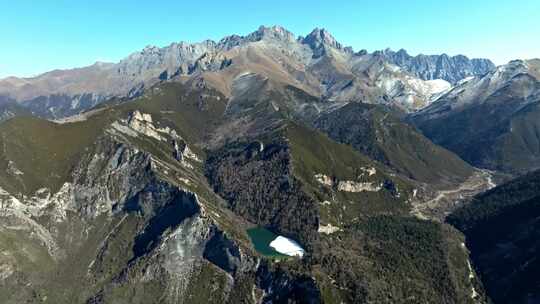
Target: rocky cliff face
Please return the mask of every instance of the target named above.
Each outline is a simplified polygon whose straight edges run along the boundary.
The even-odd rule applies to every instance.
[[[496,66],[488,59],[477,59],[479,58],[470,59],[463,55],[449,56],[445,54],[439,55],[422,55],[412,56],[402,49],[396,52],[388,49],[380,53],[392,63],[404,69],[414,75],[424,80],[443,79],[453,84],[459,83],[457,82],[468,77],[481,76],[493,70]]]
[[[93,93],[85,93],[81,94],[70,95],[66,94],[55,94],[43,96],[39,96],[28,100],[25,100],[19,105],[32,114],[37,116],[46,117],[52,119],[59,119],[79,114],[83,111],[91,109],[107,99],[107,96]]]
[[[204,176],[197,177],[199,158],[192,152],[179,159],[174,158],[174,141],[182,140],[174,131],[158,128],[150,115],[136,111],[126,119],[116,121],[105,127],[104,132],[81,157],[60,190],[41,188],[32,194],[10,193],[2,189],[0,197],[2,224],[0,230],[2,242],[0,293],[6,303],[34,302],[63,303],[152,303],[160,299],[168,303],[214,302],[219,303],[270,297],[276,292],[286,296],[292,289],[299,290],[288,279],[275,286],[273,270],[259,270],[260,261],[243,239],[244,231],[234,228],[235,219],[222,210],[215,195],[205,194],[199,187],[205,188]],[[148,145],[153,146],[152,153],[145,150]],[[264,279],[264,284],[256,282],[259,277]],[[21,286],[32,286],[21,291]],[[195,194],[194,189],[199,189],[200,194]],[[285,272],[279,276],[291,276]]]

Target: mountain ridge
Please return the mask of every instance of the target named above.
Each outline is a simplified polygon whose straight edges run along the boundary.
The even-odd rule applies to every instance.
[[[133,97],[160,81],[171,80],[196,83],[205,81],[227,95],[231,94],[234,79],[243,73],[253,72],[269,78],[280,85],[293,85],[311,94],[334,100],[357,99],[362,96],[374,103],[393,103],[407,110],[415,110],[424,106],[446,88],[423,82],[436,80],[432,77],[416,78],[415,71],[396,60],[389,60],[389,52],[376,51],[370,54],[364,51],[355,52],[351,47],[344,47],[325,29],[317,28],[304,37],[295,35],[281,26],[261,27],[257,30],[244,36],[230,35],[218,41],[208,40],[196,43],[176,42],[164,47],[148,46],[139,51],[132,53],[117,63],[97,63],[90,66],[66,70],[55,70],[30,78],[7,78],[0,81],[0,95],[5,95],[24,103],[34,114],[49,118],[60,118],[78,113],[112,97]],[[76,100],[89,95],[92,101],[80,104]],[[35,106],[44,100],[49,104],[45,107]],[[450,64],[454,70],[461,71],[462,67]],[[472,73],[468,70],[461,73],[459,77]],[[376,65],[369,70],[367,64]]]
[[[540,167],[540,152],[539,139],[537,135],[540,94],[540,59],[532,60],[516,60],[497,68],[484,76],[472,78],[459,84],[428,107],[410,115],[410,120],[432,141],[453,151],[473,165],[494,170],[499,170],[512,174],[519,174]]]
[[[379,52],[391,61],[399,66],[404,67],[410,72],[420,78],[425,80],[442,79],[454,84],[465,78],[473,76],[480,76],[494,69],[495,65],[489,59],[475,58],[470,59],[466,56],[462,55],[458,55],[450,56],[444,53],[440,55],[429,55],[419,54],[415,56],[409,55],[406,50],[401,49],[396,52],[388,49]]]
[[[538,261],[540,226],[538,219],[540,212],[540,197],[538,191],[540,184],[540,171],[537,170],[511,180],[475,197],[471,203],[456,210],[448,216],[447,221],[464,233],[467,241],[467,246],[471,251],[472,260],[492,300],[496,303],[534,303],[538,301],[539,297],[537,273],[539,268]]]
[[[204,303],[277,302],[286,299],[296,303],[379,302],[389,298],[388,290],[392,286],[392,297],[401,298],[415,297],[427,301],[434,299],[441,303],[471,303],[470,288],[474,282],[468,277],[467,252],[459,246],[462,237],[444,223],[415,219],[410,213],[415,196],[414,183],[348,146],[337,142],[301,123],[290,121],[294,107],[281,98],[235,101],[242,104],[227,112],[225,96],[210,88],[194,88],[176,81],[157,85],[129,102],[109,103],[81,116],[55,122],[40,118],[19,116],[0,123],[0,166],[5,173],[0,175],[1,243],[0,295],[8,303],[156,303],[200,302]],[[259,227],[292,239],[305,249],[304,257],[269,257],[257,251],[247,233],[248,228]],[[229,138],[210,144],[210,133],[232,133]],[[223,122],[235,122],[238,131],[223,130]],[[317,103],[308,96],[305,104]]]

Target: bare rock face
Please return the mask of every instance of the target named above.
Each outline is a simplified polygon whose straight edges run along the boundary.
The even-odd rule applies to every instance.
[[[320,225],[318,231],[320,233],[328,234],[332,234],[343,230],[340,227],[334,226],[331,224],[327,224],[325,225]]]
[[[183,42],[170,44],[168,47],[160,48],[153,46],[147,46],[141,52],[137,52],[132,54],[118,63],[116,69],[118,74],[127,78],[138,79],[143,82],[149,77],[154,77],[165,71],[171,76],[178,72],[186,75],[190,71],[189,67],[194,65],[197,60],[206,54],[214,51],[216,47],[216,43],[208,40],[203,42],[194,44],[190,44]]]
[[[338,42],[336,40],[327,30],[323,29],[315,28],[309,35],[302,39],[300,39],[301,42],[308,45],[313,51],[313,58],[318,58],[325,54],[325,51],[329,48],[337,49],[338,50],[342,50],[343,46]]]
[[[168,303],[186,302],[190,295],[192,284],[206,271],[213,271],[212,276],[223,280],[213,295],[226,302],[238,276],[254,276],[257,269],[257,259],[246,253],[235,240],[228,239],[214,218],[220,217],[215,208],[210,215],[204,201],[188,189],[181,188],[172,180],[163,179],[163,170],[153,162],[162,162],[152,155],[139,149],[124,132],[107,133],[81,158],[68,181],[55,194],[46,188],[39,189],[33,196],[14,195],[0,188],[0,235],[4,238],[14,232],[21,235],[17,242],[29,249],[5,248],[5,254],[19,256],[10,260],[0,256],[0,291],[10,282],[33,289],[45,290],[44,296],[58,303],[66,303],[67,298],[78,302],[101,303],[117,302],[116,293],[132,290],[149,282],[160,285],[146,296],[160,297]],[[153,135],[166,136],[152,126],[154,122],[149,114],[134,111],[125,127],[145,135],[149,141],[168,149],[168,143]],[[69,277],[71,273],[77,275],[69,283],[69,290],[56,293],[55,283],[65,285],[56,279]],[[233,254],[232,266],[221,263],[220,250],[224,246]],[[33,267],[35,275],[25,276],[27,266],[23,256],[47,267]],[[25,298],[27,293],[23,292],[16,297],[7,296],[6,303],[16,303]],[[46,280],[39,279],[49,271],[56,273]],[[194,154],[184,152],[185,157],[195,158]],[[143,295],[139,303],[149,303]],[[212,246],[207,248],[207,243],[211,240]],[[76,259],[76,264],[69,264]]]
[[[206,52],[197,59],[193,65],[189,70],[189,74],[197,72],[199,73],[209,71],[218,71],[223,69],[227,67],[232,64],[232,60],[227,58],[223,53],[210,52]]]
[[[74,180],[78,188],[74,193],[75,195],[74,199],[79,202],[77,206],[78,212],[90,218],[94,218],[102,214],[112,214],[120,211],[124,209],[124,204],[143,187],[150,179],[155,178],[151,170],[151,157],[143,152],[132,149],[125,145],[104,140],[98,143],[100,152],[92,155],[84,159],[74,172]]]
[[[150,114],[143,114],[138,111],[134,111],[127,121],[127,125],[136,132],[141,133],[147,136],[152,137],[158,140],[165,140],[159,133],[167,133],[167,130],[159,130],[154,126],[152,122],[152,118]]]
[[[379,185],[376,185],[370,182],[365,182],[345,181],[340,181],[337,187],[339,191],[352,192],[364,192],[362,191],[371,192],[377,192],[381,190],[383,186]]]
[[[192,160],[197,162],[201,162],[200,158],[193,152],[192,152],[188,146],[183,140],[179,139],[173,139],[173,144],[174,150],[173,155],[177,161],[184,162],[184,163],[188,160]]]
[[[396,52],[388,49],[381,53],[391,62],[403,68],[419,78],[426,80],[443,79],[454,84],[467,77],[476,76],[481,76],[494,69],[495,65],[488,59],[470,59],[463,55],[459,55],[451,57],[445,54],[439,55],[424,55],[412,56],[402,49]]]
[[[327,186],[332,187],[334,183],[332,179],[328,176],[323,174],[316,174],[315,177],[316,180],[320,183]]]
[[[98,92],[84,93],[76,93],[72,94],[67,92],[59,92],[49,95],[39,95],[26,100],[22,99],[21,105],[34,115],[45,117],[53,119],[58,119],[79,114],[84,111],[92,108],[114,96],[107,93]]]
[[[103,133],[89,146],[82,149],[64,184],[57,191],[42,187],[32,194],[11,193],[0,188],[0,238],[3,242],[0,258],[0,291],[21,291],[5,295],[5,303],[31,302],[39,290],[41,300],[49,299],[55,303],[118,303],[133,295],[132,303],[155,303],[156,299],[164,303],[188,303],[194,298],[210,302],[228,303],[257,301],[266,302],[285,297],[300,299],[299,294],[309,290],[312,302],[320,300],[319,291],[312,278],[306,283],[302,277],[291,272],[268,267],[268,261],[261,260],[246,239],[243,220],[225,210],[220,198],[209,189],[201,167],[194,165],[202,160],[177,133],[175,129],[165,127],[151,114],[137,110],[103,127]],[[76,121],[56,125],[59,129],[72,127],[82,122]],[[261,141],[253,146],[255,152],[261,154],[266,150]],[[10,173],[19,176],[16,162],[8,164]],[[311,223],[316,230],[317,221]],[[299,194],[292,191],[291,197]]]
[[[331,188],[335,188],[339,191],[356,193],[361,192],[376,192],[380,191],[384,186],[375,182],[367,182],[348,180],[338,180],[336,181],[332,178],[326,175],[322,174],[316,174],[314,177],[316,181],[325,186]],[[365,172],[357,178],[361,179],[365,179],[364,176],[368,178],[375,174],[376,174],[376,168],[361,168]]]

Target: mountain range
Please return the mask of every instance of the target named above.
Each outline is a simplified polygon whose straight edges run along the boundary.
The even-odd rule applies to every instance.
[[[195,86],[202,82],[207,83],[228,97],[235,97],[237,89],[249,74],[257,74],[277,87],[294,86],[318,97],[333,101],[363,100],[373,103],[393,104],[407,111],[419,109],[429,103],[438,94],[450,88],[451,84],[465,77],[485,74],[495,65],[486,59],[469,59],[464,56],[450,57],[446,55],[412,57],[402,50],[396,53],[388,50],[371,53],[362,50],[355,53],[352,48],[343,46],[325,29],[315,29],[305,37],[298,37],[281,27],[261,27],[256,31],[245,36],[231,35],[217,42],[209,40],[193,44],[181,42],[161,48],[149,46],[138,52],[132,54],[115,64],[98,62],[91,66],[69,70],[56,70],[31,78],[20,78],[10,77],[0,81],[0,94],[15,100],[37,115],[48,118],[60,118],[79,113],[113,97],[135,97],[143,90],[162,80],[177,79]]]
[[[461,55],[457,55],[451,57],[445,54],[439,55],[424,55],[410,56],[403,48],[396,52],[388,49],[381,52],[384,57],[390,62],[400,67],[419,78],[425,80],[429,80],[442,79],[454,84],[468,77],[482,75],[494,69],[495,65],[488,59],[469,59],[465,56]]]
[[[540,139],[538,135],[538,105],[540,101],[540,59],[526,60],[517,60],[496,68],[482,77],[476,77],[464,81],[442,96],[433,104],[412,115],[412,121],[434,142],[455,152],[468,162],[476,166],[516,174],[522,173],[540,167]]]
[[[175,43],[163,48],[147,47],[116,63],[97,63],[89,67],[53,71],[31,78],[7,78],[0,81],[0,299],[5,303],[525,303],[539,303],[536,256],[538,171],[530,172],[540,164],[537,107],[539,100],[540,61],[518,60],[497,67],[488,60],[446,55],[410,56],[405,50],[356,51],[339,43],[328,31],[319,28],[300,38],[280,26],[262,27],[247,36],[231,35],[217,42]]]

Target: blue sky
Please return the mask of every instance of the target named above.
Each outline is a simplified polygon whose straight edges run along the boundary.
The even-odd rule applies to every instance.
[[[279,0],[267,1],[259,0],[195,1],[79,0],[20,0],[14,1],[0,0],[0,78],[12,75],[19,76],[30,76],[58,68],[69,68],[88,65],[98,60],[115,62],[147,45],[164,46],[176,41],[200,41],[208,38],[216,40],[233,33],[246,34],[257,29],[259,25],[281,25],[298,35],[305,35],[316,27],[325,27],[343,44],[352,46],[356,50],[364,48],[371,51],[388,47],[395,49],[404,48],[412,54],[432,54],[445,52],[451,55],[460,53],[472,57],[488,57],[500,65],[511,59],[540,57],[540,0],[503,1],[471,0],[438,1],[416,0],[402,1],[350,0],[333,1]]]

